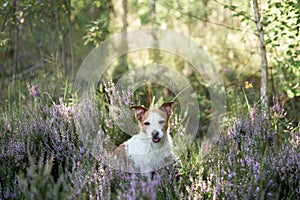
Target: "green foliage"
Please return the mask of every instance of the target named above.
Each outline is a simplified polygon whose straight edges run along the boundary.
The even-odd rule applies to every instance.
[[[292,99],[292,98],[300,96],[300,89],[299,85],[300,75],[300,37],[299,33],[300,27],[300,6],[298,1],[295,0],[291,1],[286,1],[274,2],[268,1],[268,7],[264,11],[264,15],[263,21],[267,35],[266,42],[268,46],[271,53],[271,61],[275,68],[275,83],[280,85],[281,88],[285,91],[287,96]]]
[[[90,44],[90,42],[94,46],[96,46],[106,39],[107,39],[108,36],[110,32],[109,30],[110,26],[110,16],[112,11],[113,11],[111,2],[110,1],[98,0],[99,1],[94,1],[94,4],[99,11],[100,14],[97,20],[93,21],[89,24],[85,27],[87,27],[86,34],[83,38],[84,42],[84,45]]]
[[[107,16],[101,15],[100,18],[88,25],[87,26],[87,31],[86,36],[83,37],[84,41],[85,41],[84,44],[86,45],[90,43],[91,43],[95,46],[99,44],[106,39],[109,33],[108,29],[108,25]]]

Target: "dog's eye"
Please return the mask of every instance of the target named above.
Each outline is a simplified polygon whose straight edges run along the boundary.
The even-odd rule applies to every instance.
[[[143,124],[147,126],[151,124],[149,122],[145,122],[145,123]]]
[[[159,124],[164,124],[166,122],[162,120],[163,121],[159,121]]]

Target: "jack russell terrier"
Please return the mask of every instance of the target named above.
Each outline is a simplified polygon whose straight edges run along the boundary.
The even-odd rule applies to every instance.
[[[151,172],[163,167],[168,164],[175,160],[175,157],[172,148],[172,139],[169,134],[169,130],[168,123],[169,119],[172,114],[172,106],[173,102],[163,103],[158,109],[148,109],[142,106],[136,106],[130,107],[135,110],[135,116],[139,122],[140,128],[140,133],[139,133],[116,148],[115,154],[118,160],[122,160],[127,168],[130,167],[136,172],[144,173]]]

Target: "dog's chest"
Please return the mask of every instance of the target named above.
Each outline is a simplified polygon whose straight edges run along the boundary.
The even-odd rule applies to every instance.
[[[133,136],[131,139],[130,139],[124,143],[126,147],[126,153],[130,154],[128,155],[139,154],[145,154],[151,151],[151,144],[149,140],[149,138],[141,136],[141,134]]]
[[[173,154],[171,148],[171,142],[168,138],[164,138],[167,140],[161,144],[154,144],[150,139],[140,134],[134,136],[130,139],[123,144],[125,144],[126,154],[129,159],[133,161],[134,165],[135,168],[142,171],[152,171],[162,167],[164,160],[168,159],[169,157],[174,155]]]

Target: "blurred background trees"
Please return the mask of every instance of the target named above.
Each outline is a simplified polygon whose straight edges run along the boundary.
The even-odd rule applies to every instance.
[[[168,0],[90,0],[86,1],[80,0],[19,0],[5,1],[1,0],[0,5],[0,58],[1,102],[20,104],[26,102],[27,86],[38,84],[42,90],[58,96],[65,91],[65,84],[70,89],[76,72],[86,55],[96,46],[114,34],[123,31],[148,27],[155,27],[174,30],[192,38],[208,52],[223,78],[227,90],[228,108],[232,112],[239,107],[245,106],[242,87],[246,93],[251,103],[259,102],[260,86],[260,62],[259,45],[252,7],[249,1],[227,0],[192,0],[188,1]],[[273,95],[280,96],[287,103],[292,119],[299,119],[300,71],[300,50],[299,46],[300,6],[299,0],[280,1],[272,0],[264,0],[259,3],[265,36],[269,77],[269,98]],[[126,55],[111,65],[106,75],[107,79],[119,77],[129,69],[135,66],[158,62],[176,68],[189,78],[201,98],[201,102],[209,101],[209,95],[205,89],[205,84],[201,83],[201,77],[184,60],[168,53],[156,50],[144,50]],[[246,82],[251,83],[251,87],[245,87]]]

